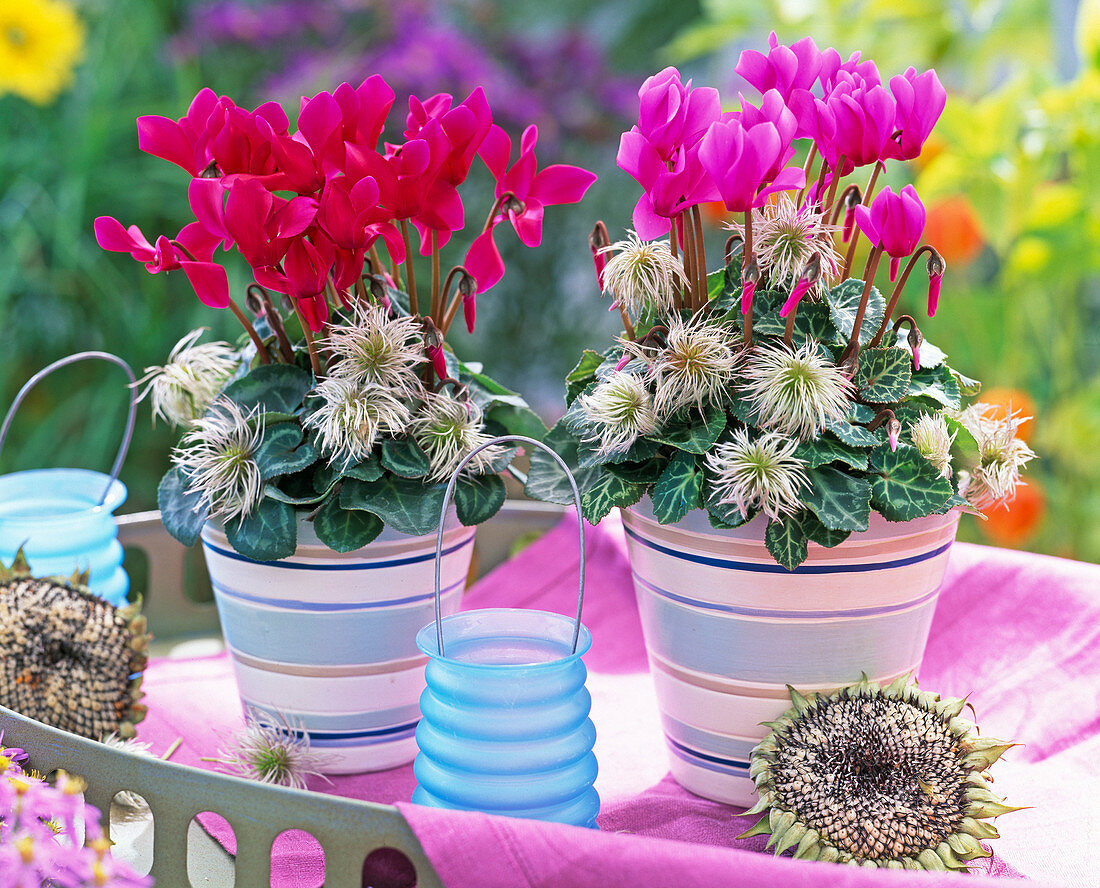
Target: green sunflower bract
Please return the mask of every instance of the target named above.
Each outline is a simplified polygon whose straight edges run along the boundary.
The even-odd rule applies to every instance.
[[[995,828],[984,820],[1021,809],[1007,805],[989,791],[987,770],[1013,743],[976,735],[976,726],[960,717],[965,699],[945,699],[920,689],[905,675],[884,688],[866,679],[834,693],[805,696],[789,686],[793,705],[777,721],[765,723],[773,731],[754,749],[750,768],[760,799],[748,814],[764,813],[760,821],[738,838],[770,833],[768,844],[778,854],[792,848],[796,858],[896,869],[931,870],[966,870],[971,860],[992,855],[980,841],[999,837]]]

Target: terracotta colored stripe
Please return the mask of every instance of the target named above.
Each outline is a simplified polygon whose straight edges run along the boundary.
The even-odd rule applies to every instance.
[[[268,672],[305,677],[352,677],[384,674],[402,671],[425,665],[429,658],[422,656],[371,664],[318,666],[280,663],[253,657],[230,648],[230,655],[242,665]]]

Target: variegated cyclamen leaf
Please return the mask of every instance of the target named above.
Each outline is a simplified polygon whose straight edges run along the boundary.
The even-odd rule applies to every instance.
[[[801,493],[801,499],[813,512],[826,528],[831,530],[864,531],[868,529],[871,497],[871,485],[865,480],[853,477],[845,472],[826,466],[806,471],[811,487]]]
[[[566,375],[567,388],[566,401],[567,405],[572,403],[588,384],[596,378],[596,371],[605,361],[605,357],[595,351],[586,349],[577,365]]]
[[[261,473],[261,479],[266,480],[300,471],[313,464],[318,458],[316,451],[308,442],[302,444],[303,430],[297,423],[284,422],[265,427],[263,437],[254,455],[254,459]]]
[[[832,341],[838,334],[832,320],[829,306],[823,302],[817,303],[805,301],[796,308],[792,340],[795,346],[800,346],[809,339],[818,342]],[[764,314],[758,323],[754,318],[754,335],[785,336],[786,319],[781,317],[777,309]]]
[[[854,424],[845,420],[831,420],[826,423],[826,430],[844,443],[859,448],[872,448],[877,446],[881,443],[874,433],[859,425]]]
[[[682,451],[676,453],[668,463],[651,493],[654,514],[660,524],[671,524],[680,521],[693,509],[700,507],[703,473],[697,468],[695,456]]]
[[[582,493],[582,510],[584,518],[591,524],[596,524],[614,508],[632,505],[640,500],[645,491],[645,485],[631,483],[605,470],[599,469],[600,473],[593,483]]]
[[[412,436],[385,440],[382,445],[381,464],[395,474],[405,478],[423,478],[430,470],[430,459],[414,438]]]
[[[349,510],[341,507],[338,497],[333,497],[319,509],[313,523],[314,529],[320,541],[332,550],[343,553],[353,551],[367,545],[379,535],[384,527],[382,519],[372,513],[356,509]]]
[[[899,401],[908,393],[911,380],[911,356],[906,350],[899,348],[869,348],[861,352],[858,359],[858,369],[853,381],[863,399],[878,404],[890,404]]]
[[[430,533],[438,527],[445,491],[445,484],[426,484],[421,481],[388,474],[375,481],[367,482],[350,479],[345,482],[340,493],[340,506],[345,509],[357,509],[373,513],[398,532],[416,536]]]
[[[887,446],[883,446],[870,453],[871,503],[887,520],[898,522],[907,521],[934,513],[954,492],[950,481],[942,476],[939,471],[912,446],[901,444],[894,452]]]
[[[689,453],[701,455],[707,453],[723,432],[727,423],[726,411],[720,406],[712,404],[704,407],[701,416],[699,408],[694,406],[683,409],[673,416],[658,433],[649,436],[655,441]]]
[[[808,556],[808,537],[804,528],[801,515],[797,514],[769,522],[765,532],[765,546],[779,564],[791,571],[795,570]]]
[[[227,522],[225,526],[226,537],[235,551],[255,561],[274,561],[294,555],[297,541],[297,520],[294,506],[265,496],[253,510],[239,522],[234,519]]]
[[[959,384],[946,365],[942,364],[933,368],[928,368],[922,365],[922,369],[912,374],[908,392],[908,397],[928,397],[947,407],[956,410],[960,408],[961,402]]]
[[[532,499],[566,505],[573,504],[573,495],[567,477],[550,455],[539,449],[532,452],[525,491]],[[580,468],[578,449],[580,441],[567,427],[564,420],[560,420],[547,434],[543,441],[561,457],[575,477],[578,488],[582,493],[595,482],[603,471],[598,467]]]
[[[492,517],[499,511],[506,498],[506,490],[504,482],[497,474],[461,478],[455,488],[454,497],[458,518],[464,525],[471,526],[480,524]]]
[[[313,386],[313,377],[309,372],[293,365],[285,364],[270,364],[256,367],[227,386],[222,394],[248,410],[259,405],[264,410],[282,414],[295,414],[301,407],[304,399]]]
[[[864,282],[856,279],[848,279],[832,289],[828,297],[832,321],[839,335],[836,341],[845,343],[850,339],[864,287]],[[885,310],[885,300],[877,288],[872,287],[869,296],[868,305],[862,322],[859,340],[861,346],[866,345],[875,335],[881,323]]]
[[[198,539],[209,512],[208,506],[202,503],[202,492],[197,489],[192,490],[188,488],[186,477],[180,467],[175,466],[164,475],[158,487],[157,500],[163,524],[170,534],[178,541],[186,546],[193,546]]]
[[[810,469],[836,462],[841,462],[857,470],[866,470],[868,463],[867,453],[853,446],[846,444],[832,437],[823,435],[815,439],[801,442],[795,451],[794,456],[804,461]]]

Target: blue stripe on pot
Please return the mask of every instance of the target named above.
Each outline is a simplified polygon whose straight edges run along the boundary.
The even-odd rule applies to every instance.
[[[329,735],[308,731],[311,747],[322,749],[357,748],[392,743],[398,741],[411,739],[415,736],[416,722],[387,729],[370,732],[350,733],[346,736]]]
[[[389,610],[371,609],[338,612],[259,606],[220,593],[220,587],[216,587],[216,601],[224,635],[229,646],[247,655],[279,662],[325,665],[379,663],[408,658],[417,631],[435,618],[432,597],[428,596],[421,606]],[[444,595],[460,594],[467,580],[463,577],[443,591]]]
[[[258,562],[248,558],[232,550],[215,545],[203,538],[203,546],[220,556],[234,560],[286,570],[315,571],[343,571],[387,568],[433,561],[435,557],[434,549],[431,553],[391,559],[347,562],[341,560],[323,564],[298,562],[292,559]],[[473,542],[475,534],[471,534],[455,545],[443,550],[443,556],[452,553]]]
[[[803,564],[792,571],[776,563],[763,563],[731,560],[682,551],[663,546],[645,537],[628,527],[624,527],[626,534],[643,546],[672,557],[694,563],[736,571],[801,575],[847,573],[886,570],[914,564],[929,560],[948,551],[951,546],[950,542],[927,552],[899,559],[869,563],[814,565]]]
[[[651,592],[678,603],[706,610],[749,617],[791,619],[822,619],[873,616],[909,610],[934,600],[939,594],[939,587],[914,600],[897,604],[879,607],[816,611],[760,609],[728,605],[702,600],[683,594],[674,593],[660,588],[647,581],[636,571],[632,571],[635,583],[644,587]]]
[[[666,736],[669,747],[673,754],[692,765],[720,773],[738,776],[747,776],[749,768],[749,762],[700,752],[689,748]]]
[[[706,612],[672,601],[644,588],[638,588],[639,606],[649,648],[670,662],[704,673],[735,676],[741,681],[795,685],[833,681],[836,675],[882,674],[890,672],[895,664],[919,662],[937,600],[933,599],[899,613],[832,619],[788,619],[781,621]]]
[[[755,739],[734,737],[703,730],[686,724],[667,715],[662,714],[662,723],[667,738],[683,747],[736,762],[748,762],[751,757],[752,749],[759,741]]]

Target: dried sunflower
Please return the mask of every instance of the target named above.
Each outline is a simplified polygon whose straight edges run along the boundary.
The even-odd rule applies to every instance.
[[[987,769],[1013,744],[975,735],[975,726],[959,717],[966,703],[922,691],[905,675],[884,688],[864,679],[835,693],[805,696],[789,687],[793,704],[777,721],[765,724],[773,730],[754,750],[749,771],[757,786],[760,801],[746,813],[765,813],[758,823],[738,838],[771,833],[767,844],[778,854],[792,848],[796,858],[896,869],[931,870],[966,870],[969,860],[992,855],[979,840],[999,837],[995,828],[983,820],[1020,809],[1006,805],[987,789]]]
[[[146,664],[149,638],[144,617],[139,615],[140,603],[117,608],[87,590],[87,574],[75,574],[70,579],[33,577],[21,550],[9,569],[0,562],[0,704],[19,713],[72,733],[95,740],[113,732],[124,738],[135,736],[135,724],[145,716],[140,674]]]

